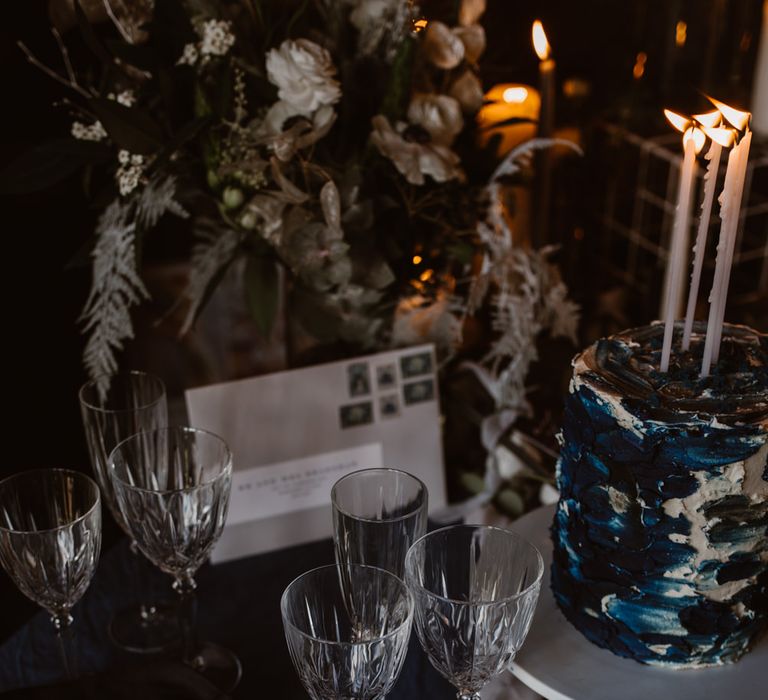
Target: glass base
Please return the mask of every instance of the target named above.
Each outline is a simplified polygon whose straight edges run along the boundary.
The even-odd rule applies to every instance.
[[[181,636],[176,608],[171,604],[162,603],[151,606],[147,605],[138,605],[118,611],[113,618],[109,627],[109,635],[114,644],[124,651],[139,654],[154,654],[166,651],[179,644]]]
[[[198,647],[190,665],[223,694],[229,694],[237,687],[242,676],[242,667],[240,661],[234,653],[227,649],[211,642],[203,642]]]

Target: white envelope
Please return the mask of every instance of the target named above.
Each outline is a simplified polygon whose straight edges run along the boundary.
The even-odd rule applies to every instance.
[[[227,440],[234,455],[233,481],[227,525],[211,556],[215,563],[326,538],[332,534],[330,491],[337,478],[359,469],[384,466],[402,469],[419,477],[428,486],[430,512],[444,507],[446,502],[435,355],[433,346],[427,345],[188,390],[186,396],[190,425],[212,431]]]

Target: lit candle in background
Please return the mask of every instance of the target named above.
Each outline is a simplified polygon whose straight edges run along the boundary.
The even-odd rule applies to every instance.
[[[548,137],[552,134],[554,126],[555,92],[555,62],[551,57],[551,47],[549,43],[541,21],[535,20],[532,27],[532,39],[535,52],[540,60],[539,67],[540,81],[541,109],[538,133],[540,137]]]
[[[552,136],[554,127],[555,91],[555,62],[551,57],[551,48],[541,22],[537,19],[532,25],[532,40],[535,51],[540,60],[539,67],[541,103],[538,133],[539,138],[548,138]],[[552,157],[549,148],[537,153],[535,158],[536,170],[535,204],[536,210],[533,233],[533,245],[537,248],[550,242],[550,210],[552,171]]]
[[[680,175],[677,204],[667,269],[666,291],[663,309],[663,317],[665,325],[660,370],[667,373],[669,366],[674,329],[675,316],[681,302],[685,278],[686,256],[692,200],[692,194],[697,152],[701,150],[706,140],[705,134],[688,119],[665,109],[665,116],[675,128],[683,132],[684,157]]]
[[[722,150],[723,146],[729,147],[733,141],[733,134],[731,130],[714,128],[720,123],[720,113],[716,111],[707,114],[695,115],[694,119],[701,125],[703,130],[712,142],[706,156],[708,163],[705,179],[704,193],[699,224],[693,251],[693,266],[687,306],[682,345],[684,351],[689,350],[703,264],[709,226],[716,187]]]
[[[724,187],[720,197],[721,209],[721,225],[713,284],[709,299],[710,305],[706,337],[701,370],[701,376],[709,376],[712,364],[718,362],[727,296],[739,222],[750,147],[752,136],[749,126],[750,114],[730,107],[714,99],[710,98],[727,122],[739,131],[744,133],[740,141],[730,152]]]
[[[497,133],[501,137],[497,150],[497,155],[500,159],[519,144],[534,137],[540,113],[541,101],[538,90],[530,86],[519,84],[501,84],[493,87],[484,97],[484,104],[477,114],[478,136],[479,145],[483,146]],[[516,119],[530,120],[530,123],[508,123]]]

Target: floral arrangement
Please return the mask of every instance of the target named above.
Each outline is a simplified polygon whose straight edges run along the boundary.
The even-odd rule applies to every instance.
[[[61,50],[62,69],[44,65],[22,44],[30,61],[70,90],[63,104],[71,116],[70,136],[39,147],[32,157],[50,163],[44,185],[83,168],[95,200],[104,203],[92,243],[93,284],[83,312],[86,368],[106,389],[124,343],[133,336],[131,310],[149,296],[140,272],[143,243],[168,215],[188,219],[190,270],[182,332],[188,330],[226,268],[243,260],[246,297],[257,326],[267,335],[275,317],[282,267],[291,287],[292,313],[307,333],[321,341],[361,350],[433,340],[445,362],[459,352],[468,317],[488,319],[486,352],[472,357],[469,365],[492,395],[496,411],[484,433],[489,451],[527,405],[525,379],[541,332],[573,337],[579,315],[546,251],[515,244],[500,192],[503,182],[524,176],[533,150],[551,143],[533,140],[498,163],[494,139],[479,148],[475,115],[484,102],[478,62],[485,48],[484,1],[431,2],[428,14],[407,0],[102,0],[75,0],[68,17],[96,58],[95,66],[75,70],[61,28],[67,24],[67,3],[53,2],[54,38]],[[16,179],[25,164],[12,165]]]

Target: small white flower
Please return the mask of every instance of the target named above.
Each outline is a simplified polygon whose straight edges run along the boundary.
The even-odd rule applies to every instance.
[[[78,140],[99,142],[107,138],[108,135],[100,121],[96,121],[93,125],[86,125],[77,121],[72,124],[71,131],[72,136]]]
[[[142,172],[140,168],[133,166],[128,168],[119,170],[117,177],[120,194],[124,196],[129,194],[138,186]]]
[[[373,129],[371,140],[381,154],[390,159],[398,170],[411,184],[420,185],[424,184],[426,175],[431,176],[437,183],[463,177],[459,167],[460,159],[448,146],[429,142],[429,134],[421,127],[417,127],[426,137],[426,141],[409,140],[404,137],[408,130],[408,124],[398,123],[396,131],[391,125],[387,118],[382,115],[377,115],[372,120]]]
[[[457,100],[447,95],[429,94],[417,94],[412,99],[408,111],[408,122],[422,126],[429,134],[433,143],[450,146],[463,128],[463,119],[460,106]]]
[[[184,47],[182,55],[177,61],[177,65],[185,65],[194,66],[197,62],[199,58],[199,54],[197,46],[193,43],[188,43]]]
[[[200,53],[204,56],[223,56],[228,52],[235,42],[235,37],[231,30],[231,24],[227,21],[211,19],[205,22],[202,27],[202,40],[200,46]]]
[[[144,172],[146,161],[145,157],[140,154],[133,154],[122,148],[118,153],[118,161],[120,165],[115,174],[116,179],[121,196],[129,195],[140,183]]]
[[[315,43],[306,39],[284,41],[278,49],[272,49],[267,53],[266,64],[268,78],[271,83],[278,87],[278,95],[293,114],[309,117],[319,108],[337,103],[341,97],[341,91],[339,83],[334,77],[336,69],[327,50]]]
[[[108,99],[115,101],[124,106],[131,107],[135,104],[136,100],[135,93],[131,89],[127,89],[117,94],[111,93],[107,94]]]
[[[454,34],[448,26],[438,21],[432,21],[428,24],[423,43],[423,50],[428,60],[437,67],[448,71],[458,66],[465,57],[465,48],[460,38]]]

